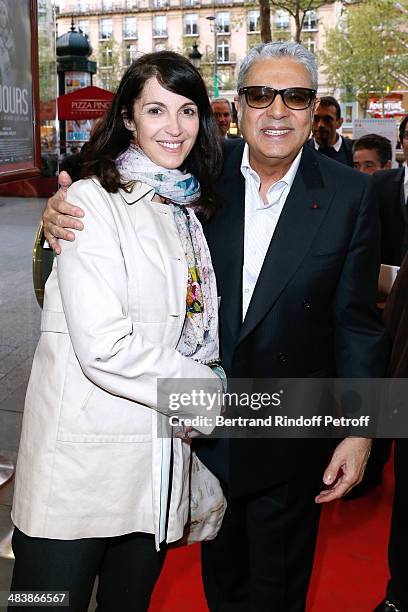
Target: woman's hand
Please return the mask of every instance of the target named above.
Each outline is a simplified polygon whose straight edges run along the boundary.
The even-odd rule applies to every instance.
[[[73,183],[67,172],[62,171],[59,176],[60,189],[48,201],[42,217],[45,237],[49,245],[57,254],[61,254],[61,248],[57,239],[72,241],[76,240],[74,232],[69,231],[68,229],[83,230],[83,223],[77,219],[82,218],[84,214],[83,210],[66,202],[67,189]]]
[[[200,433],[192,427],[183,425],[183,429],[179,431],[175,434],[175,437],[182,439],[182,441],[186,443],[191,444],[193,438],[199,437]]]

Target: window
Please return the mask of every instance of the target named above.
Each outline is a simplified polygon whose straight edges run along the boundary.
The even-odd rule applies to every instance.
[[[193,35],[197,35],[198,33],[198,19],[197,14],[186,14],[184,20],[184,33],[186,36]]]
[[[303,30],[317,30],[317,14],[315,10],[310,10],[305,13],[305,16],[303,26]]]
[[[230,29],[230,16],[229,12],[221,12],[216,14],[216,19],[217,33],[222,34],[224,34],[229,33]]]
[[[316,51],[316,43],[315,39],[311,38],[308,38],[304,43],[304,45],[311,53],[315,53]]]
[[[89,6],[89,2],[86,0],[78,0],[78,8],[80,12],[85,12],[88,10]]]
[[[99,38],[102,39],[108,39],[112,38],[112,19],[108,18],[104,18],[100,20],[100,34]]]
[[[248,12],[248,22],[247,29],[248,27],[248,32],[259,32],[260,30],[260,11],[258,10],[252,10]]]
[[[127,44],[125,50],[125,66],[130,66],[132,62],[136,60],[137,56],[137,45],[135,44]]]
[[[78,28],[84,35],[88,36],[89,34],[89,21],[87,20],[79,20],[78,23]]]
[[[275,14],[274,20],[274,24],[276,29],[288,29],[289,27],[289,13],[286,11],[282,10],[278,10]]]
[[[112,66],[113,60],[113,52],[111,47],[110,46],[106,46],[106,47],[100,49],[100,57],[101,67],[107,67]]]
[[[99,74],[99,79],[101,87],[106,90],[109,90],[110,84],[110,78],[109,73],[105,71]]]
[[[135,38],[137,37],[136,22],[136,17],[132,16],[131,17],[130,16],[124,18],[124,26],[123,37],[126,38]]]
[[[103,0],[102,3],[102,9],[105,11],[111,11],[112,9],[113,1],[111,0]]]
[[[154,47],[155,52],[163,51],[166,50],[166,45],[163,43],[156,43]]]
[[[183,5],[187,7],[191,7],[199,5],[199,0],[183,0]]]
[[[159,37],[163,37],[167,36],[167,26],[166,15],[156,15],[153,19],[153,36]]]
[[[168,6],[168,1],[166,0],[153,0],[153,7],[156,8],[164,8]]]
[[[229,62],[229,43],[225,41],[222,41],[217,44],[217,59],[219,63]]]

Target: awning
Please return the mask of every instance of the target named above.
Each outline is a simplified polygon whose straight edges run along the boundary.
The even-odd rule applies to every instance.
[[[63,120],[84,120],[97,118],[103,116],[108,109],[114,96],[112,92],[93,86],[90,86],[59,97],[58,100],[58,119]]]

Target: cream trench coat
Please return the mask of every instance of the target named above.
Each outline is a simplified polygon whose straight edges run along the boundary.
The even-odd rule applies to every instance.
[[[159,544],[160,511],[168,506],[161,490],[162,465],[170,465],[170,448],[157,435],[157,426],[168,427],[166,418],[157,410],[157,377],[204,379],[208,388],[220,390],[221,382],[210,368],[183,356],[175,350],[183,328],[187,280],[187,266],[170,206],[152,201],[154,193],[151,187],[138,183],[130,194],[121,190],[116,194],[108,194],[93,178],[76,182],[68,191],[68,199],[85,210],[85,227],[73,243],[65,242],[46,285],[40,338],[34,358],[26,399],[17,468],[12,517],[16,526],[28,536],[63,539],[115,536],[133,532],[155,533],[157,548]],[[190,447],[177,438],[173,438],[173,466],[167,536],[168,543],[182,537],[189,510],[189,471]],[[204,408],[200,411],[195,408],[193,414],[209,415]],[[200,428],[207,434],[212,426]],[[168,456],[161,456],[166,445]]]

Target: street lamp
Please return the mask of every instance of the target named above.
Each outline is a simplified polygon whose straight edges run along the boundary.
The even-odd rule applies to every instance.
[[[198,45],[195,42],[192,46],[192,50],[189,54],[188,56],[190,61],[197,70],[200,68],[202,55],[198,49]]]
[[[213,23],[214,33],[214,71],[213,75],[214,89],[214,97],[217,98],[219,94],[218,87],[218,73],[217,50],[217,29],[216,18],[213,14],[212,16],[207,16],[206,19]]]

